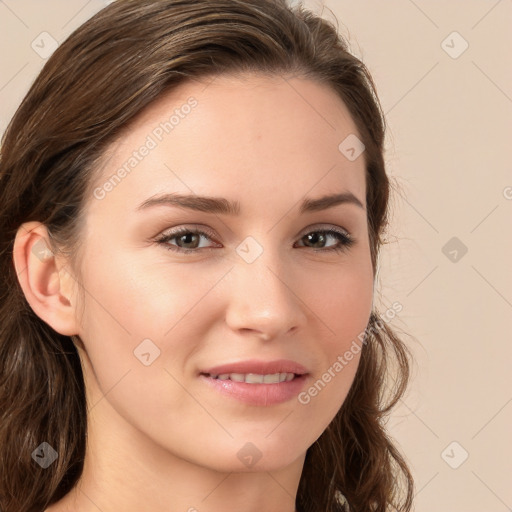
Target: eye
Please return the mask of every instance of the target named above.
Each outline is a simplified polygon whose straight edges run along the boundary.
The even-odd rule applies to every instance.
[[[302,240],[306,239],[308,243],[316,244],[320,243],[321,244],[325,243],[330,238],[334,238],[338,243],[335,245],[330,247],[317,249],[313,248],[314,252],[341,251],[345,251],[353,245],[355,241],[348,233],[331,228],[326,230],[317,230],[309,232],[300,239]]]
[[[190,228],[182,227],[166,234],[155,240],[158,244],[163,245],[167,249],[175,252],[187,254],[195,254],[199,252],[199,249],[212,249],[212,247],[201,247],[201,238],[211,241],[214,237],[213,233],[207,230],[200,230],[196,228]],[[310,231],[300,238],[300,241],[304,241],[308,244],[316,245],[317,247],[311,247],[314,252],[345,251],[353,245],[355,241],[350,234],[345,231],[331,228]],[[318,247],[318,245],[322,245],[326,244],[329,238],[333,239],[338,243],[329,247]],[[301,247],[309,247],[304,245]]]
[[[164,235],[160,238],[156,240],[157,243],[165,245],[167,249],[178,252],[187,253],[194,253],[198,252],[197,249],[201,248],[199,244],[201,236],[211,241],[213,237],[212,233],[199,230],[195,228],[181,228]],[[170,244],[168,243],[176,239],[178,245]]]

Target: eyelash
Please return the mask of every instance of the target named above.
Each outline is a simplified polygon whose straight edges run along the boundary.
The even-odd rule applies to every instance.
[[[179,247],[167,244],[169,241],[189,233],[190,234],[202,235],[212,242],[213,234],[208,231],[202,231],[196,228],[180,228],[172,232],[165,234],[154,241],[159,244],[163,245],[168,250],[175,252],[189,255],[198,253],[201,249],[183,249]],[[333,229],[320,229],[308,232],[300,238],[301,239],[312,233],[319,233],[325,235],[330,235],[337,239],[340,243],[332,247],[324,249],[311,249],[315,252],[329,252],[333,251],[337,253],[346,251],[355,243],[355,239],[347,233]],[[214,248],[205,248],[209,250]]]

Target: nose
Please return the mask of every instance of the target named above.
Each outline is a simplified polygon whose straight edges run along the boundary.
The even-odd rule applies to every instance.
[[[226,322],[229,328],[241,335],[248,337],[257,336],[267,341],[282,338],[298,331],[306,324],[308,307],[305,301],[306,297],[301,297],[296,281],[291,274],[291,270],[284,271],[282,264],[277,264],[275,258],[261,256],[252,263],[238,262],[228,276],[229,298],[226,315]]]

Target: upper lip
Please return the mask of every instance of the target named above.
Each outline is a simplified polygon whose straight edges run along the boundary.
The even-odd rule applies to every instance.
[[[246,360],[217,366],[206,369],[200,372],[212,375],[232,374],[233,373],[245,374],[249,373],[267,375],[265,374],[286,373],[292,373],[300,375],[308,373],[305,367],[300,364],[290,360],[279,359],[281,360],[266,361],[258,360]]]

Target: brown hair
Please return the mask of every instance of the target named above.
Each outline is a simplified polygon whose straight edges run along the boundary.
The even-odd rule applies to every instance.
[[[98,163],[108,146],[136,115],[163,93],[190,79],[249,71],[290,74],[329,85],[347,105],[365,146],[367,217],[374,277],[387,220],[390,186],[383,159],[385,121],[370,73],[362,62],[353,56],[334,25],[300,6],[292,8],[282,0],[120,0],[103,9],[70,35],[48,60],[11,121],[2,140],[0,159],[0,507],[3,512],[39,512],[68,493],[80,477],[84,462],[87,422],[84,382],[80,360],[72,338],[57,333],[32,311],[20,286],[12,260],[14,236],[22,223],[36,219],[46,225],[53,243],[52,250],[67,252],[76,263],[83,210]],[[344,511],[340,493],[346,498],[352,512],[397,510],[406,512],[412,507],[413,481],[406,463],[386,433],[382,421],[405,391],[409,376],[409,350],[389,326],[381,322],[374,308],[370,318],[355,379],[344,404],[327,429],[308,450],[296,500],[297,511],[306,512]],[[44,440],[60,454],[55,462],[45,470],[32,460],[31,453]],[[394,386],[389,397],[384,392],[393,366]]]

